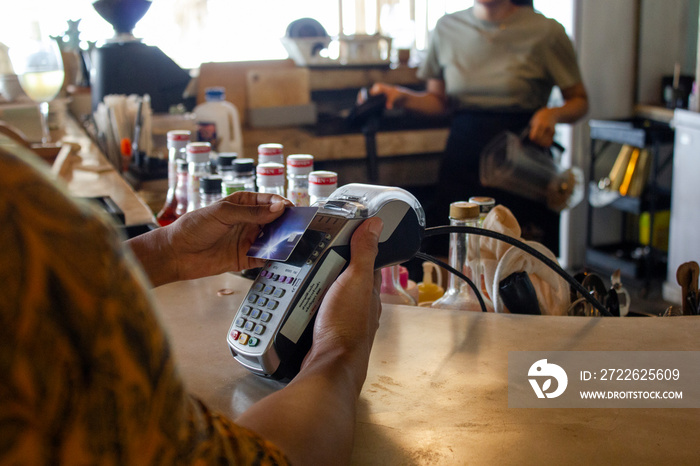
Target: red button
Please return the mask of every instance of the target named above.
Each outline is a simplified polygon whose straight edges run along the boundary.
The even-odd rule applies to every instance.
[[[235,330],[230,333],[231,338],[235,341],[236,340],[237,340],[240,334],[240,332],[236,330]]]

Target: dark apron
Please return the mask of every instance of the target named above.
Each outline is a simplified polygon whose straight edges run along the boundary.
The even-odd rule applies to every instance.
[[[519,134],[530,122],[533,112],[503,112],[472,110],[458,112],[453,119],[442,162],[434,204],[426,209],[428,226],[449,224],[449,204],[458,201],[465,201],[472,196],[487,196],[495,198],[497,204],[501,204],[507,207],[513,212],[523,231],[523,238],[543,243],[557,256],[559,251],[559,214],[550,210],[544,205],[499,189],[482,186],[479,180],[479,161],[481,152],[488,143],[501,132],[506,130]],[[442,239],[425,245],[433,254],[446,253],[447,239]]]

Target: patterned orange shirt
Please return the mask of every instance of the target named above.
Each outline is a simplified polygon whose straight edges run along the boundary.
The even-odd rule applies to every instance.
[[[86,203],[72,201],[63,189],[48,179],[34,155],[0,134],[0,344],[0,464],[261,464],[288,464],[280,450],[256,434],[207,409],[205,405],[185,392],[165,335],[154,314],[147,281],[116,229],[109,225],[105,215]]]

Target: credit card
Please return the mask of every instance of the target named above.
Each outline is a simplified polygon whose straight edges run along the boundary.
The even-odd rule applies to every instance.
[[[247,256],[259,258],[267,260],[285,261],[289,258],[317,211],[319,207],[287,207],[284,212],[279,218],[272,222],[263,226],[262,230],[247,252]]]

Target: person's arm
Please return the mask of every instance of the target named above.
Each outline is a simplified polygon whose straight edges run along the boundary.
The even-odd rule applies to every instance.
[[[259,233],[262,225],[271,222],[282,214],[285,204],[292,206],[290,202],[279,196],[250,192],[238,192],[222,200],[184,215],[172,224],[133,238],[127,242],[141,264],[154,287],[175,281],[199,278],[263,265],[264,261],[247,257],[246,252]]]
[[[445,84],[443,80],[437,79],[428,79],[426,83],[426,91],[415,91],[404,87],[381,83],[374,84],[370,90],[370,94],[374,95],[384,93],[387,97],[386,107],[389,109],[396,108],[403,108],[428,115],[438,115],[447,111],[447,100],[445,92]]]
[[[561,90],[564,100],[564,104],[559,107],[546,107],[539,110],[534,114],[530,122],[530,132],[529,136],[532,141],[544,147],[552,146],[556,123],[571,123],[575,122],[584,116],[588,111],[588,98],[583,82],[572,86]]]
[[[300,372],[285,388],[259,401],[237,419],[237,423],[254,431],[280,448],[294,464],[340,464],[350,462],[357,400],[366,375],[371,347],[379,322],[381,307],[379,292],[381,280],[378,272],[373,273],[379,235],[383,226],[380,218],[373,218],[364,222],[355,232],[351,241],[351,260],[349,266],[330,288],[320,307],[315,324],[312,348],[304,361]]]

